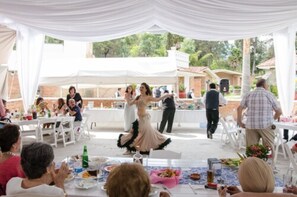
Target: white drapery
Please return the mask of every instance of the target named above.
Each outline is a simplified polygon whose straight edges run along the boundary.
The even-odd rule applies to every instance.
[[[1,99],[6,99],[7,101],[8,95],[8,88],[7,77],[8,79],[7,75],[8,67],[6,66],[0,66],[0,99],[3,98]]]
[[[0,0],[0,22],[12,26],[16,26],[21,24],[32,30],[26,30],[30,32],[33,30],[62,39],[85,41],[103,41],[122,37],[138,33],[152,29],[157,30],[158,28],[187,37],[202,40],[229,40],[247,38],[275,32],[275,39],[290,41],[292,34],[297,29],[291,29],[290,32],[282,30],[288,27],[292,27],[297,24],[297,0],[251,0],[247,1],[229,0],[181,0],[111,0],[107,1],[89,0],[45,0],[41,1],[31,0],[20,0],[16,1],[8,0]],[[293,92],[291,85],[295,81],[290,77],[295,71],[294,56],[287,60],[283,55],[287,55],[287,59],[292,53],[292,48],[287,49],[280,47],[288,51],[288,55],[276,48],[276,68],[284,74],[278,74],[277,81],[280,91],[280,98],[284,112],[289,113],[292,104],[286,104],[286,97],[291,100]],[[33,62],[37,64],[40,60],[41,50],[36,52],[36,48],[42,45],[41,38],[37,39],[37,33],[34,33],[34,37],[28,39],[33,39],[37,47],[29,47],[22,46],[22,54],[28,54],[28,61],[21,61],[19,67],[22,74],[21,85],[23,98],[27,91],[32,95],[37,91],[31,85],[37,86],[36,74],[39,73],[39,67],[34,67],[38,70],[31,71],[32,64],[27,68],[29,62]],[[25,95],[25,109],[32,99],[32,96]],[[283,79],[290,85],[290,88],[284,87]],[[34,80],[29,77],[29,73],[34,73]],[[25,84],[29,85],[25,91],[23,88]],[[28,46],[33,45],[27,41]],[[287,44],[291,47],[293,42]],[[36,43],[38,39],[41,43]],[[281,43],[275,45],[279,47]],[[289,73],[289,77],[284,73]]]
[[[277,81],[278,93],[282,110],[283,111],[283,115],[288,116],[295,113],[291,111],[293,110],[293,106],[295,87],[296,63],[295,39],[296,35],[296,31],[291,27],[289,27],[274,33],[273,35],[274,41],[275,58],[276,76]]]
[[[20,0],[16,1],[8,0],[0,0],[0,15],[9,19],[13,22],[18,23],[52,36],[64,39],[69,39],[92,41],[100,41],[113,39],[141,32],[146,31],[152,27],[159,27],[167,31],[188,37],[203,40],[229,40],[247,38],[275,32],[297,22],[297,0],[251,0],[247,1],[229,0],[181,0],[110,0],[106,1],[90,0],[45,0],[41,1],[31,0]]]
[[[19,81],[21,93],[23,101],[23,106],[25,111],[34,103],[35,97],[37,91],[40,73],[42,56],[42,52],[44,43],[44,35],[29,29],[25,27],[20,26],[17,33],[17,62]]]
[[[0,65],[3,64],[7,64],[8,58],[11,52],[14,45],[16,36],[16,32],[14,30],[7,28],[7,27],[0,24]]]

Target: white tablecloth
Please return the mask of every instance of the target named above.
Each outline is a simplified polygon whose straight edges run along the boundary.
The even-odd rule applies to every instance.
[[[92,122],[99,123],[116,122],[120,122],[124,123],[124,110],[122,109],[109,109],[102,108],[98,109],[86,109],[83,114],[87,114],[89,117],[88,122],[89,126],[90,126]],[[206,119],[206,114],[205,110],[176,110],[174,120],[175,123],[200,123],[206,124],[207,120]],[[161,122],[162,118],[163,111],[161,110],[147,110],[147,111],[151,116],[151,122],[157,122],[157,123]]]

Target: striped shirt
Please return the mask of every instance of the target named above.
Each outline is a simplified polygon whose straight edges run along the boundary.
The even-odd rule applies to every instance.
[[[279,105],[276,99],[271,92],[268,91],[261,87],[257,87],[254,91],[249,92],[247,95],[246,94],[239,105],[243,108],[247,108],[247,117],[246,128],[251,129],[263,129],[268,127],[272,125],[273,121],[273,110],[276,110],[275,111],[280,109]]]

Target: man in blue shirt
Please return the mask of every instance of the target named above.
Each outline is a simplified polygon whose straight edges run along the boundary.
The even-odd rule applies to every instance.
[[[75,116],[75,120],[73,121],[82,121],[82,117],[81,115],[80,108],[75,104],[75,100],[74,99],[70,99],[69,102],[69,115],[71,116]]]

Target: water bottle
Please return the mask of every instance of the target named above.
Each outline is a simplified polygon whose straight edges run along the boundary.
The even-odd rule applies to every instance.
[[[48,118],[52,117],[51,116],[51,112],[52,111],[48,110]]]
[[[89,164],[88,163],[88,156],[87,147],[85,144],[84,146],[82,158],[82,167],[84,168],[88,168]]]
[[[133,161],[134,163],[138,163],[143,164],[143,156],[141,155],[139,150],[137,150],[135,154],[133,156]]]

